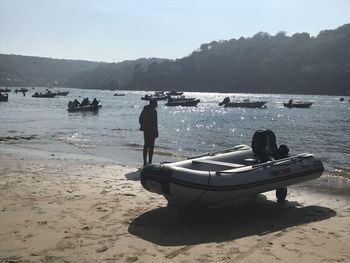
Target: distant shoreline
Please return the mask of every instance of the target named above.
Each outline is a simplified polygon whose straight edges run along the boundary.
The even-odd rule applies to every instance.
[[[269,95],[267,94],[275,95],[279,95],[302,96],[307,96],[314,95],[321,96],[340,97],[344,97],[345,101],[346,102],[349,98],[350,100],[350,89],[347,94],[338,93],[340,94],[335,94],[313,93],[276,93],[272,92],[268,93],[254,92],[244,92],[222,91],[215,91],[213,92],[209,91],[205,91],[195,90],[187,91],[182,89],[181,91],[189,93],[207,93],[230,94],[243,94],[250,95],[248,94],[261,95]],[[84,88],[64,86],[54,86],[50,87],[42,86],[23,86],[20,85],[16,86],[0,86],[0,88],[27,88],[50,89],[69,89],[92,90],[109,91],[114,92],[118,91],[125,92],[153,92],[157,90],[153,90],[147,89],[149,90],[119,89],[113,89],[113,90],[106,88],[107,89],[100,88],[102,89],[94,88]],[[11,90],[10,95],[12,91],[13,90]],[[165,90],[163,91],[167,91],[169,90]]]

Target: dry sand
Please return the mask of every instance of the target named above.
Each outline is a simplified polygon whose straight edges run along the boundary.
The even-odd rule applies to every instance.
[[[238,202],[226,209],[189,213],[179,213],[166,207],[166,201],[160,196],[144,191],[138,179],[138,169],[92,158],[82,159],[67,158],[56,154],[44,153],[46,158],[15,153],[0,146],[0,262],[294,262],[350,262],[350,212],[349,197],[306,192],[300,188],[292,189],[288,196],[289,201],[279,205],[275,201],[274,193],[270,192],[255,199]]]

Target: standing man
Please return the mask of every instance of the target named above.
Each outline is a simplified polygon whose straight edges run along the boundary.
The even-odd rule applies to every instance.
[[[148,106],[147,104],[143,109],[139,117],[140,129],[144,134],[143,160],[143,164],[144,166],[149,163],[152,163],[152,161],[154,149],[155,140],[158,136],[158,132],[157,113],[156,109],[157,105],[157,101],[153,99],[151,99]],[[148,163],[147,160],[147,152],[148,154]]]

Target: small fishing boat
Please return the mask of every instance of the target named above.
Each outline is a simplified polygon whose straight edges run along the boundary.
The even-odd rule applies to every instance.
[[[45,93],[41,93],[35,92],[32,96],[32,97],[37,98],[54,98],[56,95],[56,93],[47,92]]]
[[[6,93],[11,92],[11,90],[7,88],[3,89],[0,89],[0,92],[5,92]]]
[[[0,101],[8,101],[8,94],[0,94]]]
[[[178,98],[169,98],[167,104],[166,102],[165,106],[179,106],[186,107],[197,106],[200,101],[200,99],[194,98],[189,98],[182,97]]]
[[[291,108],[307,108],[312,107],[310,106],[314,103],[313,102],[303,101],[296,101],[290,100],[289,102],[285,103],[283,103],[284,107]]]
[[[15,89],[15,93],[22,92],[23,93],[28,92],[28,89],[26,88],[22,88],[18,89]]]
[[[147,94],[143,97],[140,98],[143,100],[148,100],[148,101],[153,99],[158,101],[159,100],[167,100],[169,97],[170,96],[166,94],[162,91],[158,91],[153,94]]]
[[[101,104],[95,105],[91,104],[80,106],[82,105],[76,106],[76,104],[74,102],[70,101],[68,103],[68,107],[67,111],[70,112],[97,112],[102,106]]]
[[[115,93],[114,96],[125,96],[125,94],[123,93]]]
[[[156,100],[167,100],[169,96],[167,95],[158,95],[146,94],[145,96],[140,99],[144,100],[148,100],[148,101],[153,99]]]
[[[262,108],[268,102],[266,101],[250,101],[250,99],[246,99],[242,101],[230,101],[230,97],[226,97],[223,101],[219,103],[219,106],[229,107],[242,108]]]
[[[239,145],[232,148],[217,152],[204,154],[181,161],[171,163],[153,164],[146,165],[141,171],[140,176],[142,186],[148,191],[162,195],[167,199],[169,206],[179,209],[201,209],[232,204],[234,200],[255,195],[276,189],[276,196],[279,201],[285,200],[288,186],[317,178],[324,172],[323,163],[312,154],[305,153],[289,156],[289,148],[282,144],[277,150],[277,145],[273,142],[275,137],[272,131],[257,131],[254,135],[252,142],[252,147],[245,145]]]

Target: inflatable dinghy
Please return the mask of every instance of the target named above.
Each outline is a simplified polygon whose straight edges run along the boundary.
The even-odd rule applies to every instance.
[[[181,209],[201,209],[213,206],[228,204],[237,199],[269,191],[276,190],[276,196],[279,201],[285,200],[288,186],[317,178],[324,172],[323,163],[312,154],[306,153],[290,156],[288,147],[282,145],[277,149],[274,132],[268,130],[263,131],[257,131],[254,135],[251,147],[244,145],[239,145],[230,149],[203,155],[172,163],[150,164],[142,169],[140,175],[142,185],[147,190],[164,196],[167,200],[169,206]]]

